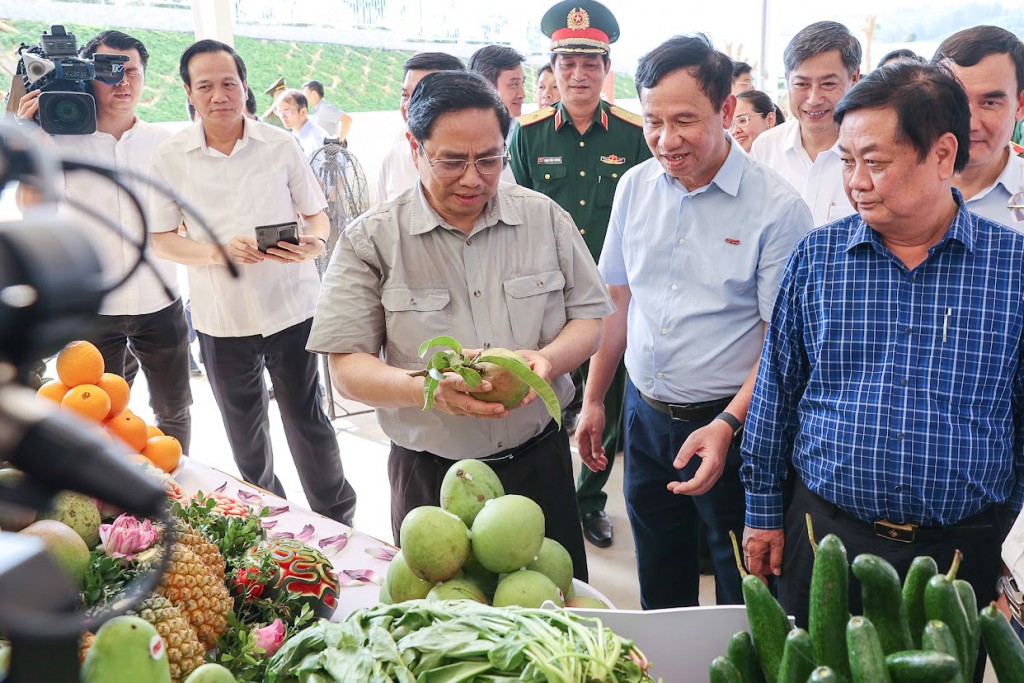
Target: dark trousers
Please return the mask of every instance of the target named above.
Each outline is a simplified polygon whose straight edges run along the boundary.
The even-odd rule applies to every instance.
[[[155,415],[157,427],[180,442],[185,453],[190,453],[190,407],[192,403],[188,355],[188,330],[184,316],[182,303],[180,299],[158,312],[140,315],[100,316],[83,337],[97,346],[104,358],[105,371],[123,376],[131,386],[140,366],[149,384],[150,405]]]
[[[350,526],[356,506],[356,493],[344,476],[336,434],[323,411],[318,391],[317,357],[305,349],[312,320],[308,320],[269,336],[215,337],[199,332],[200,345],[211,387],[221,413],[235,462],[244,480],[284,498],[284,489],[275,474],[269,428],[268,408],[269,398],[263,379],[264,368],[270,372],[289,448],[311,510]]]
[[[957,577],[972,583],[980,608],[996,598],[995,584],[1000,572],[1000,552],[1003,537],[997,512],[993,510],[966,520],[959,525],[939,530],[926,530],[910,543],[896,541],[876,535],[871,525],[854,518],[811,492],[798,479],[794,484],[793,497],[785,513],[785,543],[782,575],[778,579],[779,599],[786,612],[795,617],[797,626],[807,629],[809,606],[809,592],[813,568],[813,554],[807,534],[805,514],[810,512],[815,536],[818,540],[831,533],[838,535],[846,548],[849,562],[862,553],[874,554],[888,560],[903,580],[914,558],[921,555],[933,556],[941,573],[947,572],[952,562],[955,549],[959,549],[963,555]],[[850,576],[850,614],[863,614],[859,584],[851,571]],[[984,667],[984,655],[979,661]]]
[[[594,472],[585,465],[581,465],[580,472],[577,482],[577,498],[581,514],[605,510],[608,495],[603,490],[609,478],[615,461],[615,456],[623,449],[623,408],[626,377],[625,364],[620,360],[611,385],[605,396],[604,403],[606,422],[602,445],[608,458],[608,464],[605,470]],[[586,363],[578,371],[584,384],[590,363]],[[581,392],[583,387],[577,386],[577,393]]]
[[[680,447],[691,433],[706,425],[710,420],[690,422],[676,421],[645,403],[632,382],[627,380],[625,399],[625,460],[624,487],[627,509],[635,541],[643,610],[698,605],[700,522],[704,522],[716,578],[717,604],[742,604],[741,584],[728,532],[732,529],[739,537],[744,527],[744,492],[739,479],[740,453],[736,446],[729,450],[724,471],[710,491],[700,496],[676,495],[666,489],[667,483],[674,480],[685,481],[691,479],[701,460],[695,456],[684,470],[676,470],[672,464]]]
[[[567,433],[564,429],[556,430],[553,422],[541,436],[517,449],[513,457],[487,462],[500,479],[506,494],[522,495],[534,500],[545,513],[545,536],[562,544],[573,560],[575,578],[585,582],[588,578],[587,563],[580,518],[573,487],[572,464]],[[454,461],[426,452],[410,450],[392,443],[388,466],[392,497],[391,511],[393,532],[396,544],[400,543],[400,527],[407,513],[416,507],[426,505],[439,506],[441,482]]]

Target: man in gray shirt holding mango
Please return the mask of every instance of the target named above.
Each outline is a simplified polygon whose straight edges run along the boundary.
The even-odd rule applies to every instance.
[[[504,141],[511,121],[503,104],[489,84],[474,73],[440,72],[424,77],[409,104],[409,151],[418,169],[420,184],[363,215],[343,233],[324,281],[307,349],[330,354],[331,374],[340,393],[376,408],[381,426],[392,441],[389,470],[392,493],[392,525],[396,536],[406,512],[420,505],[438,505],[440,482],[453,460],[482,458],[496,471],[507,492],[529,496],[544,509],[547,536],[563,544],[573,558],[575,577],[586,581],[587,568],[567,434],[552,421],[541,401],[532,394],[514,409],[476,399],[472,393],[489,389],[486,382],[473,390],[456,375],[447,375],[436,391],[433,410],[422,412],[424,379],[408,374],[425,366],[417,347],[426,339],[441,335],[455,336],[466,348],[508,348],[518,351],[551,386],[564,406],[574,390],[567,374],[595,352],[601,340],[602,318],[613,309],[587,247],[566,211],[540,193],[498,182],[507,161]]]

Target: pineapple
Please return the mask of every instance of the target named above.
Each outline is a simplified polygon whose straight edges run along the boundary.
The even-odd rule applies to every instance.
[[[186,545],[210,568],[222,584],[226,579],[226,562],[216,545],[210,542],[194,529],[178,519],[175,523],[175,541]]]
[[[180,683],[195,669],[204,663],[205,648],[199,640],[195,630],[181,611],[169,599],[157,594],[151,594],[139,606],[137,612],[138,616],[153,625],[164,641],[170,666],[171,680],[175,683]]]
[[[207,648],[213,647],[217,639],[227,628],[227,615],[232,610],[233,602],[224,580],[218,577],[188,545],[177,541],[172,547],[170,564],[156,592],[172,602],[186,617],[195,630],[200,642]]]

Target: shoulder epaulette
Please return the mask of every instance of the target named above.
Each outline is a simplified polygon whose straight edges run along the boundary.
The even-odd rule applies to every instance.
[[[1018,156],[1024,156],[1024,147],[1017,143],[1011,141],[1010,144],[1011,151]]]
[[[554,116],[556,109],[554,106],[548,106],[533,112],[521,116],[517,119],[521,127],[527,126]]]
[[[614,105],[609,105],[609,113],[620,119],[639,127],[643,127],[643,120],[642,116],[621,108]]]

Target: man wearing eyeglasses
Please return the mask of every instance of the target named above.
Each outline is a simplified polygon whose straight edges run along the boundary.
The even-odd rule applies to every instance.
[[[640,116],[602,101],[601,90],[610,71],[610,44],[620,37],[616,18],[606,6],[592,0],[568,0],[551,6],[542,19],[541,30],[551,38],[551,64],[562,100],[556,104],[520,118],[509,145],[512,169],[519,184],[549,196],[572,216],[595,262],[599,259],[608,226],[612,203],[618,181],[630,168],[652,157],[643,137]],[[608,420],[604,446],[610,456],[608,469],[596,472],[582,466],[577,491],[587,540],[601,548],[613,543],[613,527],[604,510],[607,496],[603,491],[616,453],[622,450],[621,433],[622,398],[625,386],[625,368],[621,364],[605,403]],[[567,423],[575,420],[580,408],[586,367],[575,376],[577,391],[574,402],[565,410]]]
[[[967,166],[954,178],[954,184],[963,194],[968,209],[974,213],[1024,232],[1024,160],[1011,152],[1010,141],[1016,122],[1024,117],[1024,43],[1011,32],[997,26],[977,26],[956,33],[944,40],[937,49],[934,60],[949,67],[963,85],[971,105],[970,157]]]
[[[442,479],[454,461],[475,457],[488,463],[500,477],[506,492],[529,496],[545,511],[546,536],[560,542],[572,557],[575,577],[586,580],[587,567],[567,433],[554,422],[532,392],[514,409],[476,399],[474,393],[491,389],[487,381],[472,389],[456,375],[447,375],[434,392],[434,408],[424,413],[424,377],[409,375],[425,366],[417,348],[425,340],[441,335],[455,336],[467,349],[508,348],[522,355],[565,403],[574,392],[568,374],[598,349],[602,327],[601,318],[613,310],[602,280],[571,217],[546,196],[498,180],[506,162],[504,141],[511,121],[495,89],[477,74],[444,70],[423,77],[408,105],[409,151],[421,181],[413,188],[362,215],[343,233],[323,284],[307,349],[330,354],[331,374],[340,394],[376,408],[380,425],[392,441],[389,469],[392,497],[392,525],[396,541],[405,513],[420,505],[438,505]]]

